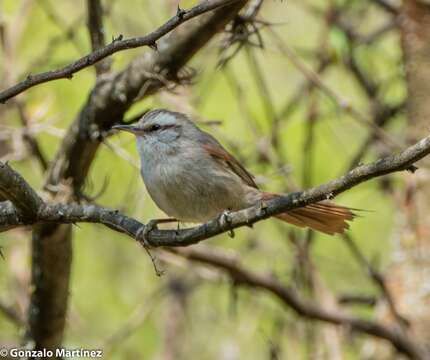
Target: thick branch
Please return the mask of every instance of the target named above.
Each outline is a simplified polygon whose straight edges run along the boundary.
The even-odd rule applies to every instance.
[[[260,289],[268,292],[276,297],[285,305],[292,309],[300,316],[310,319],[348,327],[352,330],[370,335],[387,340],[400,352],[405,354],[412,359],[425,359],[421,349],[411,340],[404,333],[370,320],[366,320],[354,317],[336,311],[323,309],[317,304],[303,299],[292,289],[285,286],[280,282],[271,276],[267,276],[253,272],[247,269],[240,264],[237,259],[220,254],[213,251],[209,252],[198,248],[182,248],[180,249],[168,249],[172,252],[180,255],[190,260],[206,264],[226,271],[233,280],[238,284]]]
[[[66,78],[71,79],[73,74],[100,61],[101,60],[117,52],[143,46],[155,46],[156,41],[184,22],[204,13],[233,3],[241,1],[242,0],[208,0],[195,6],[188,10],[178,10],[177,14],[156,30],[146,36],[127,39],[124,40],[116,39],[109,44],[95,51],[60,69],[45,72],[34,75],[30,75],[23,81],[1,92],[0,93],[0,102],[3,103],[7,100],[21,93],[30,88],[42,83],[58,79]]]
[[[155,247],[164,246],[184,246],[193,244],[238,227],[249,225],[280,213],[333,197],[355,186],[373,178],[398,171],[416,169],[413,164],[430,153],[430,135],[400,153],[383,158],[369,164],[358,166],[343,176],[324,184],[305,191],[292,193],[246,209],[231,213],[228,222],[215,219],[197,227],[180,230],[155,230],[150,233],[147,240],[150,245]],[[143,224],[136,220],[121,214],[117,211],[107,209],[92,205],[62,204],[49,205],[43,204],[39,209],[37,216],[31,219],[23,219],[13,206],[0,206],[0,232],[23,224],[50,223],[70,223],[83,222],[100,223],[135,238]],[[0,169],[0,181],[4,178],[3,171],[14,171],[4,164]],[[15,176],[20,181],[24,181],[21,177]],[[27,188],[28,184],[23,184],[23,189]]]
[[[37,194],[19,174],[11,169],[9,165],[0,162],[0,198],[3,199],[9,200],[13,203],[19,214],[21,214],[23,219],[36,219],[38,211],[41,207],[43,203],[42,199]]]

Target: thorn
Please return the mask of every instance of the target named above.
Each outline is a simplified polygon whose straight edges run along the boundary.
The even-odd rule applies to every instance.
[[[230,227],[228,234],[228,235],[230,238],[234,238],[235,236],[235,234],[233,228],[231,227],[232,223],[232,221],[230,217],[230,210],[226,210],[221,214],[220,219],[220,225],[222,226],[224,222]]]
[[[262,200],[259,205],[259,211],[261,215],[265,216],[267,211],[268,206],[267,205],[265,201],[263,200]]]
[[[5,261],[6,260],[3,252],[3,247],[0,247],[0,257]]]
[[[33,77],[33,75],[32,74],[28,74],[26,80],[30,82],[32,81]]]
[[[186,13],[186,11],[180,8],[178,4],[176,16],[180,19],[184,19],[183,18]]]
[[[158,51],[158,46],[156,42],[154,41],[153,43],[149,45],[150,48],[155,51]]]
[[[114,43],[118,41],[121,41],[123,38],[123,34],[119,34],[118,37],[114,38],[116,37],[112,36],[112,43]]]
[[[72,222],[72,225],[76,226],[77,228],[82,229],[82,227],[76,222]]]
[[[414,165],[410,165],[410,166],[406,168],[407,171],[413,174],[414,173],[419,169],[418,167]]]
[[[333,193],[331,192],[326,195],[326,199],[329,200],[333,199],[335,197]]]

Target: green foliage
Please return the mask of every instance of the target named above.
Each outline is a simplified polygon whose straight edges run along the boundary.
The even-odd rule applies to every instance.
[[[74,257],[69,316],[65,339],[65,347],[99,348],[146,304],[148,314],[131,334],[110,350],[109,359],[162,358],[173,308],[180,299],[167,287],[172,278],[177,276],[189,288],[183,308],[184,324],[177,336],[182,345],[181,359],[267,359],[271,343],[278,341],[283,350],[281,358],[294,358],[299,353],[306,359],[306,324],[268,295],[247,289],[237,289],[216,272],[187,264],[179,259],[159,265],[168,272],[163,278],[156,277],[147,254],[130,239],[101,226],[87,224],[74,227]],[[258,174],[264,190],[283,191],[302,186],[302,168],[309,110],[313,100],[317,105],[312,154],[311,184],[317,185],[345,173],[350,160],[365,139],[368,130],[357,123],[331,100],[317,89],[312,97],[306,93],[289,116],[281,119],[278,131],[279,149],[269,147],[273,119],[267,115],[262,96],[270,97],[278,113],[306,79],[280,52],[268,31],[262,30],[265,50],[250,48],[262,69],[271,94],[264,94],[257,84],[244,50],[232,60],[224,71],[216,67],[218,38],[194,58],[191,65],[199,71],[194,85],[175,95],[163,93],[134,105],[128,115],[133,116],[149,106],[192,109],[203,119],[221,120],[220,126],[201,125],[216,136],[240,158],[253,173]],[[17,41],[14,62],[14,82],[25,77],[31,63],[41,59],[31,73],[53,69],[90,51],[84,16],[84,1],[32,2],[22,18],[18,1],[3,2],[6,26],[12,30],[18,21],[24,30]],[[116,208],[143,221],[162,216],[147,194],[140,179],[134,141],[128,133],[107,139],[116,147],[102,146],[91,169],[86,192],[96,194],[107,180],[107,188],[96,202],[108,207]],[[29,90],[24,96],[30,116],[40,126],[47,126],[36,136],[49,160],[54,158],[63,134],[78,113],[95,81],[94,68],[89,68],[76,74],[73,79],[51,82]],[[286,284],[294,284],[293,272],[297,270],[294,248],[288,238],[291,227],[269,220],[237,231],[234,240],[225,235],[206,241],[210,245],[237,252],[243,264],[259,273],[272,272]],[[379,258],[382,266],[387,262],[393,230],[393,205],[376,180],[351,190],[337,199],[340,204],[370,210],[352,223],[351,234],[368,258]],[[340,238],[315,234],[311,253],[315,267],[324,283],[334,294],[356,292],[373,295],[376,290]],[[325,24],[321,17],[312,13],[298,1],[279,2],[268,1],[263,4],[262,19],[285,23],[273,29],[302,56],[307,66],[314,66]],[[400,51],[397,36],[389,35],[370,46],[362,45],[354,50],[360,65],[381,87],[384,101],[395,104],[405,97],[405,86],[399,75]],[[129,1],[105,1],[111,9],[106,20],[106,39],[122,34],[126,37],[145,34],[176,11],[169,1]],[[17,230],[0,236],[6,260],[0,260],[0,300],[24,305],[30,271],[29,230]],[[351,49],[348,38],[338,27],[328,30],[328,45],[337,61],[322,77],[326,84],[364,114],[369,111],[369,101],[341,62]],[[36,160],[25,157],[11,162],[36,189],[41,189],[44,181]],[[385,15],[374,8],[369,8],[370,18],[360,18],[358,30],[369,33],[385,20]],[[18,331],[0,314],[0,345],[19,342]],[[119,71],[137,54],[153,51],[145,48],[119,53],[113,57],[113,67]],[[20,124],[16,110],[7,110],[1,115],[0,124],[18,129]],[[344,344],[348,360],[359,358],[352,344]],[[73,29],[74,41],[64,39],[64,28],[77,23]],[[46,14],[47,3],[61,21],[59,26]],[[293,230],[299,242],[305,241],[306,231]],[[55,37],[63,37],[59,45],[46,53]],[[400,115],[393,128],[401,134],[403,121]],[[311,2],[324,11],[327,5],[325,1]],[[369,152],[364,160],[373,160],[378,153]],[[239,95],[231,86],[232,79],[241,89]],[[186,1],[181,6],[190,6],[196,2]],[[262,160],[264,151],[270,156],[268,160]],[[281,168],[289,165],[287,175]]]

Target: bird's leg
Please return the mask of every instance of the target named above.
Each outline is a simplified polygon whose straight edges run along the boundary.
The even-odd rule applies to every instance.
[[[161,223],[165,223],[179,221],[174,218],[165,218],[163,219],[153,219],[149,221],[146,225],[139,228],[136,235],[136,239],[141,242],[145,250],[150,258],[157,276],[160,276],[164,274],[164,270],[159,270],[156,263],[156,259],[153,255],[149,249],[150,245],[147,240],[147,236],[153,229],[158,229],[157,225]]]
[[[235,234],[233,228],[231,227],[232,221],[230,215],[231,211],[229,208],[221,213],[218,220],[221,226],[222,225],[225,223],[230,227],[228,234],[231,238],[234,238]]]
[[[152,219],[145,225],[139,228],[136,235],[136,239],[141,241],[145,244],[144,245],[149,247],[150,245],[147,240],[147,236],[151,231],[159,229],[158,228],[158,224],[165,223],[176,222],[180,223],[179,222],[176,218],[165,218],[161,219]]]

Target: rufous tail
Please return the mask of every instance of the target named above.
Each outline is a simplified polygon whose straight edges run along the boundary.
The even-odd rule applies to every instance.
[[[341,206],[329,201],[322,201],[317,203],[308,205],[300,208],[294,209],[276,216],[278,219],[300,227],[308,227],[312,229],[329,235],[342,234],[349,226],[348,221],[352,221],[356,215],[347,207]],[[268,200],[277,196],[276,194],[264,193],[264,199]]]

